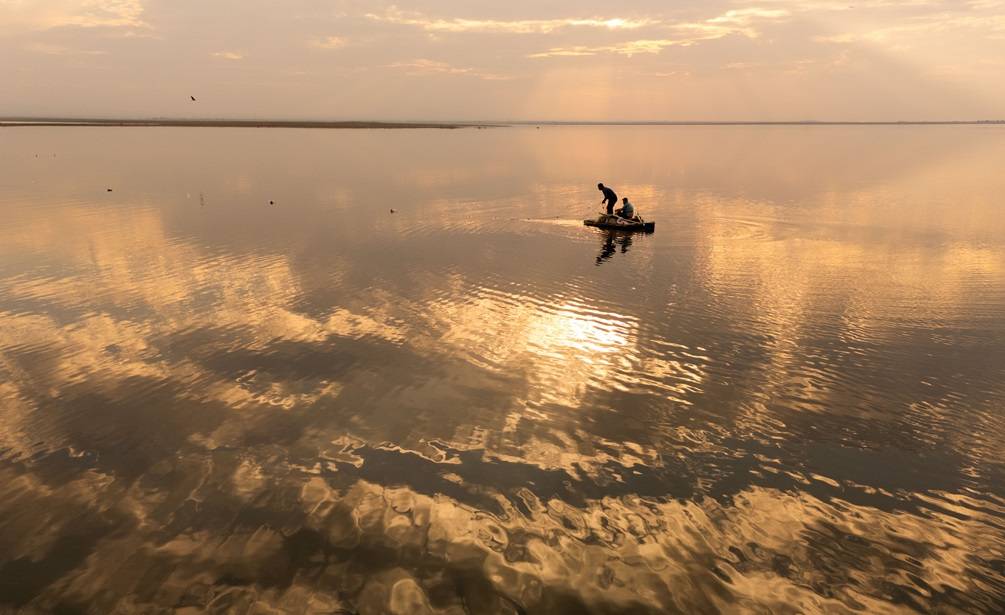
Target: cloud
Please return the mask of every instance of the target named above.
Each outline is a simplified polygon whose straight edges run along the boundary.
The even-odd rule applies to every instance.
[[[42,30],[64,27],[97,28],[146,28],[150,26],[142,19],[144,9],[141,0],[0,0],[0,23],[3,29],[11,28],[15,29]]]
[[[791,15],[789,11],[784,9],[772,9],[756,7],[737,9],[730,10],[716,17],[707,20],[707,23],[715,23],[741,25],[746,25],[756,20],[772,20],[783,19]]]
[[[71,48],[66,46],[43,43],[30,43],[24,48],[28,51],[47,55],[70,56],[87,56],[106,55],[108,52],[101,50],[88,50]]]
[[[413,60],[393,63],[386,66],[389,68],[400,69],[412,76],[433,75],[464,75],[487,80],[508,80],[512,77],[482,72],[472,68],[458,67],[444,62],[421,58]]]
[[[416,74],[434,73],[455,74],[470,74],[473,69],[455,67],[447,63],[443,62],[426,59],[418,59],[410,61],[398,62],[388,65],[391,68],[404,69]]]
[[[695,40],[651,39],[645,39],[626,42],[612,45],[598,46],[578,46],[553,48],[546,51],[532,54],[527,57],[534,58],[590,56],[605,53],[609,53],[631,57],[638,54],[655,54],[661,52],[664,48],[672,46],[687,46],[693,44]]]
[[[563,28],[578,27],[601,28],[611,30],[628,30],[641,28],[658,24],[658,21],[647,19],[605,18],[596,17],[537,20],[494,20],[457,18],[447,19],[436,19],[424,16],[420,13],[404,12],[393,6],[382,14],[367,13],[366,17],[373,20],[402,25],[415,26],[431,32],[459,33],[466,32],[494,32],[528,34],[532,33],[547,34]]]
[[[722,66],[723,70],[747,72],[755,71],[768,72],[766,71],[793,74],[804,73],[813,68],[832,67],[840,65],[845,58],[839,57],[825,61],[817,59],[796,59],[773,62],[750,62],[740,61],[727,63]]]
[[[815,37],[815,41],[825,43],[847,44],[863,42],[880,43],[902,42],[913,37],[920,37],[925,44],[930,44],[930,36],[960,30],[971,30],[982,35],[985,40],[1005,40],[1005,15],[956,15],[949,13],[939,13],[920,16],[899,25],[880,28],[874,28]]]
[[[755,27],[758,22],[779,22],[784,21],[791,17],[789,10],[752,7],[743,9],[734,9],[700,22],[676,24],[674,28],[682,32],[693,32],[699,34],[694,40],[712,40],[736,34],[740,34],[749,38],[756,38],[760,36],[760,31]]]
[[[348,42],[345,38],[336,36],[330,36],[323,38],[311,41],[310,46],[323,49],[338,49],[346,46]]]
[[[245,57],[241,54],[236,52],[230,51],[218,51],[211,54],[214,57],[232,61],[242,60]]]
[[[870,0],[866,3],[849,0],[757,0],[758,7],[750,7],[754,9],[762,8],[766,5],[782,5],[788,10],[794,12],[819,12],[852,11],[861,12],[876,9],[903,9],[917,7],[927,7],[947,4],[946,0]],[[1000,2],[1003,0],[983,0],[990,3]],[[982,0],[977,0],[970,5],[977,4]]]
[[[686,70],[670,70],[668,71],[652,71],[641,73],[644,77],[666,78],[691,77],[693,72]]]
[[[769,21],[776,22],[788,19],[791,15],[786,9],[751,8],[734,9],[703,21],[671,23],[663,22],[649,22],[661,24],[663,28],[675,34],[674,38],[643,39],[602,46],[581,46],[555,47],[542,52],[530,54],[530,58],[590,56],[607,53],[630,57],[639,54],[658,54],[665,48],[674,46],[687,47],[700,42],[719,39],[734,35],[741,35],[750,38],[760,37],[760,31],[754,26],[759,22]]]

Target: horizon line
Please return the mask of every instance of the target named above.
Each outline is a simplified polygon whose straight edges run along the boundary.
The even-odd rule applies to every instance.
[[[330,120],[310,119],[189,118],[169,117],[127,117],[121,118],[101,117],[17,116],[0,117],[0,127],[31,126],[155,126],[204,127],[292,127],[315,128],[436,128],[493,127],[536,125],[567,126],[664,126],[813,125],[972,125],[1005,124],[1005,119],[911,120],[751,120],[549,120],[399,120],[349,119]]]

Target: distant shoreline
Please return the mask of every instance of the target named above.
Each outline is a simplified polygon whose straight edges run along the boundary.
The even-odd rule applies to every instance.
[[[246,120],[190,119],[105,119],[83,118],[0,118],[0,127],[64,126],[85,127],[209,127],[236,128],[301,128],[324,129],[435,129],[494,128],[512,126],[911,126],[944,125],[1005,125],[1005,120],[913,121],[665,121],[553,121],[449,122],[360,121]]]
[[[850,126],[862,126],[931,125],[1005,125],[1005,120],[957,120],[903,121],[815,121],[811,120],[793,121],[751,121],[736,120],[732,121],[553,121],[546,121],[538,122],[524,121],[502,122],[503,125],[544,125],[567,126]]]
[[[93,127],[197,127],[292,128],[351,129],[452,129],[476,127],[495,127],[491,124],[420,122],[341,121],[288,121],[256,120],[176,120],[172,119],[134,120],[38,118],[0,118],[0,127],[58,126]]]

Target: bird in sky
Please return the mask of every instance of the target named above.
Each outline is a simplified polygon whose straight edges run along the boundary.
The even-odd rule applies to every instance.
[[[196,98],[194,96],[190,96],[190,97],[192,101],[196,101]]]

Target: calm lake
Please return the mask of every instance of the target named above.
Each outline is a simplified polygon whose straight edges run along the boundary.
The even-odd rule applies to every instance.
[[[1002,612],[1005,594],[1005,126],[525,127],[451,130],[364,130],[30,127],[0,129],[0,612],[59,613],[799,613]],[[582,226],[600,207],[602,180],[657,224],[655,234],[618,235]]]

